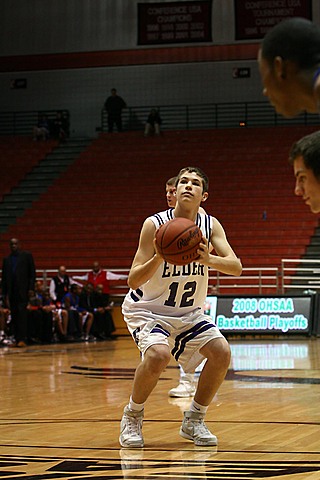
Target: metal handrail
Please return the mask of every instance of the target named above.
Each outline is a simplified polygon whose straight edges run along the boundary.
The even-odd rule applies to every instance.
[[[201,129],[247,127],[305,125],[319,125],[319,115],[305,112],[294,118],[289,119],[277,114],[272,106],[266,101],[256,102],[211,103],[199,104],[156,105],[130,106],[122,111],[123,126],[125,130],[143,130],[148,115],[153,107],[158,109],[163,120],[162,130],[183,130]],[[39,111],[0,111],[0,135],[29,135],[38,118]],[[101,124],[98,130],[107,132],[107,112],[102,108],[101,113]],[[46,113],[50,116],[54,114],[52,110],[43,108],[41,111]]]
[[[246,267],[248,268],[243,268],[242,275],[238,277],[231,276],[218,272],[210,271],[209,278],[209,286],[212,282],[212,280],[216,279],[216,287],[219,294],[228,289],[237,290],[246,289],[257,289],[259,294],[262,294],[266,288],[274,290],[274,293],[279,293],[279,269],[276,267]],[[256,280],[256,283],[246,283],[247,280]],[[247,275],[247,273],[256,272],[256,275]]]
[[[162,130],[189,129],[221,128],[270,126],[299,125],[319,125],[319,120],[318,115],[305,112],[295,118],[291,119],[285,118],[277,114],[273,108],[267,101],[262,102],[245,102],[198,104],[192,105],[161,105],[131,106],[123,110],[122,118],[123,122],[123,128],[126,130],[143,130],[146,119],[152,108],[156,108],[159,112],[162,118],[163,122],[161,126]],[[101,131],[105,133],[108,129],[107,120],[107,112],[103,108],[101,111]]]
[[[313,290],[317,291],[320,287],[320,285],[317,285],[318,281],[315,279],[315,275],[319,275],[320,269],[313,267],[316,265],[320,265],[320,260],[314,259],[281,259],[281,293],[285,293],[287,289]],[[310,273],[310,275],[299,275],[299,272],[304,273]],[[312,265],[308,268],[307,265]],[[292,273],[288,276],[287,273]]]
[[[208,292],[212,294],[213,288],[216,293],[228,293],[228,290],[236,290],[240,294],[242,289],[243,291],[249,289],[257,290],[260,295],[268,288],[268,290],[272,289],[275,294],[278,293],[279,287],[279,269],[275,267],[250,267],[243,269],[243,275],[238,277],[231,276],[212,270],[209,271],[209,287]],[[112,296],[123,296],[128,291],[128,287],[126,281],[118,281],[114,282],[110,281]],[[57,269],[40,270],[40,268],[37,272],[37,279],[43,281],[47,286],[50,278],[57,274]],[[88,269],[69,269],[67,274],[71,276],[78,274],[83,274],[87,273]],[[107,269],[115,273],[121,273],[128,274],[129,269],[121,268]],[[250,279],[251,283],[244,283]],[[256,275],[252,275],[253,271],[257,273]]]
[[[69,110],[63,109],[52,110],[50,109],[44,109],[40,110],[12,111],[0,111],[0,135],[22,135],[20,136],[28,135],[28,136],[32,135],[32,130],[35,125],[37,125],[39,119],[39,115],[46,114],[49,121],[54,119],[56,115],[57,111],[63,113],[64,117],[70,121],[70,114]]]
[[[209,270],[209,286],[208,293],[227,294],[231,291],[237,291],[237,294],[248,293],[248,290],[256,291],[257,294],[264,294],[268,289],[268,294],[285,294],[287,290],[314,290],[316,291],[320,289],[320,275],[318,281],[314,275],[319,275],[318,269],[313,267],[307,268],[301,265],[319,265],[320,271],[320,260],[295,259],[281,259],[281,268],[275,267],[251,267],[243,268],[243,272],[241,276],[230,276],[214,270]],[[111,282],[111,294],[114,296],[123,297],[128,290],[126,281]],[[47,283],[52,276],[56,275],[57,270],[51,269],[46,270],[37,270],[37,279],[41,280]],[[67,272],[70,276],[86,273],[89,269],[71,269]],[[107,270],[117,273],[121,273],[128,274],[130,268],[116,268]],[[310,275],[288,274],[289,271],[298,273],[301,272],[310,272]],[[297,265],[293,268],[291,264]]]

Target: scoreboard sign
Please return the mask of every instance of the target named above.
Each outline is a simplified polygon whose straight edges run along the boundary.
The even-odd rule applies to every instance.
[[[218,296],[210,314],[221,331],[228,333],[241,333],[260,334],[264,333],[273,334],[311,334],[313,317],[313,301],[314,299],[312,295],[304,295],[302,296],[272,296],[268,297],[260,296],[251,297],[243,296],[236,297],[232,296]],[[207,314],[210,301],[210,297],[207,297]]]

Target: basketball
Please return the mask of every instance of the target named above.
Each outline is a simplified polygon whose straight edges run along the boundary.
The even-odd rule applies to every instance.
[[[156,243],[158,251],[165,261],[171,264],[178,265],[186,265],[196,260],[199,256],[197,252],[198,246],[202,239],[202,233],[199,227],[195,223],[188,219],[181,217],[177,217],[160,226],[160,227],[156,232]]]

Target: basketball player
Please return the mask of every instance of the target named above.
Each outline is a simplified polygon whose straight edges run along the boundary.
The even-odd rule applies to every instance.
[[[175,387],[169,390],[168,394],[170,397],[181,398],[185,398],[189,397],[194,396],[196,390],[195,383],[195,377],[198,376],[204,366],[205,360],[202,361],[200,365],[198,365],[194,373],[188,373],[184,372],[183,368],[179,364],[180,373],[179,384]],[[171,177],[166,183],[166,196],[168,207],[174,208],[176,204],[176,183],[177,177]],[[199,207],[199,213],[203,213],[206,214],[205,210],[201,207]]]
[[[168,207],[174,208],[176,204],[176,185],[177,177],[171,177],[166,183],[166,196]],[[199,207],[199,213],[207,214],[204,208],[203,207]]]
[[[295,189],[295,194],[302,197],[303,200],[313,213],[320,213],[320,131],[317,131],[302,138],[293,144],[289,156],[289,160],[293,167],[296,180]]]
[[[304,18],[294,17],[281,22],[268,32],[262,42],[258,55],[259,68],[264,89],[263,94],[267,97],[278,113],[286,117],[293,117],[304,111],[311,113],[318,113],[320,100],[320,28],[310,21]]]
[[[186,372],[191,372],[206,358],[206,363],[200,375],[195,395],[189,410],[185,412],[180,432],[181,436],[190,440],[196,445],[217,445],[217,438],[209,430],[203,420],[209,405],[225,377],[230,361],[230,349],[228,343],[209,317],[204,314],[202,308],[207,293],[208,281],[208,269],[213,268],[224,273],[237,276],[242,273],[242,266],[228,242],[223,228],[219,221],[211,216],[198,213],[199,205],[208,198],[208,178],[198,167],[186,167],[179,172],[176,187],[177,203],[174,210],[170,209],[147,218],[142,227],[138,248],[129,273],[128,282],[130,289],[123,302],[122,311],[129,330],[142,354],[142,360],[136,370],[129,404],[125,407],[121,423],[119,440],[122,447],[133,448],[140,448],[144,446],[142,431],[144,404],[155,387],[162,372],[170,362],[170,354],[180,363]],[[203,239],[198,250],[199,260],[183,267],[179,267],[166,263],[156,249],[155,232],[160,225],[175,217],[183,217],[193,220],[201,228]],[[209,242],[213,245],[216,255],[209,253]]]
[[[176,186],[175,188],[176,178],[178,177],[171,177],[166,183],[166,196],[168,207],[174,208],[176,204]]]

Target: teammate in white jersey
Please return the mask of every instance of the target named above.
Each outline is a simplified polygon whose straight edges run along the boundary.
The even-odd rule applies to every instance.
[[[179,172],[176,187],[177,206],[146,219],[141,230],[139,244],[129,273],[128,282],[130,289],[123,303],[122,311],[129,330],[141,352],[142,360],[136,370],[129,404],[125,407],[121,423],[119,440],[122,447],[133,448],[140,448],[144,446],[142,431],[144,404],[155,387],[162,372],[170,362],[170,354],[180,363],[186,372],[190,372],[206,358],[206,363],[201,373],[194,398],[189,409],[185,414],[180,431],[181,436],[192,441],[197,445],[217,445],[217,439],[204,424],[204,417],[209,405],[225,377],[230,361],[230,349],[227,341],[220,332],[210,317],[204,314],[202,309],[207,292],[209,267],[224,273],[237,276],[242,273],[242,266],[227,240],[223,227],[218,220],[210,216],[198,213],[199,205],[208,198],[208,178],[198,167],[186,167]],[[199,260],[183,267],[172,265],[165,262],[156,248],[155,233],[159,225],[175,217],[184,217],[196,222],[203,232],[203,239],[198,250]],[[209,241],[215,250],[215,254],[209,253]]]

